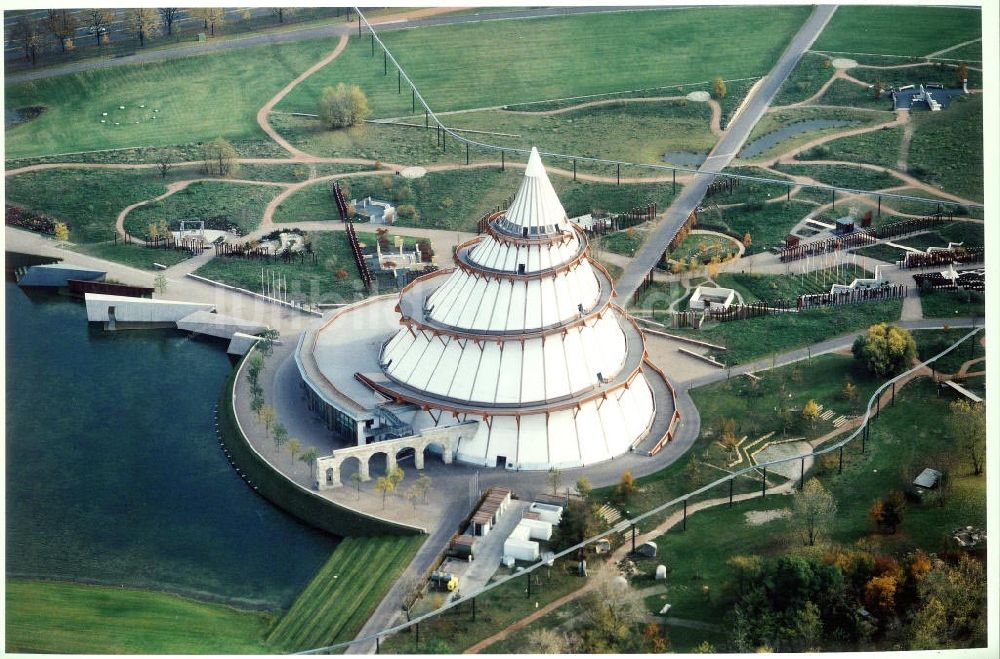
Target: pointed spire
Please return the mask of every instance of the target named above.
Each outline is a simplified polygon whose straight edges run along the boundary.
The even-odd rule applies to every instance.
[[[506,220],[522,229],[527,228],[531,236],[554,233],[566,229],[566,213],[548,177],[537,149],[532,147],[521,186],[506,213]]]

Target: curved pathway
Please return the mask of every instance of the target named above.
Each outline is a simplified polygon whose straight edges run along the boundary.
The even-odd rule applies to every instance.
[[[256,120],[261,129],[277,144],[301,161],[310,161],[316,158],[291,145],[275,130],[271,126],[269,122],[269,114],[275,105],[279,102],[300,83],[337,58],[345,49],[348,43],[348,35],[341,35],[337,45],[329,54],[309,68],[275,94],[257,113]]]

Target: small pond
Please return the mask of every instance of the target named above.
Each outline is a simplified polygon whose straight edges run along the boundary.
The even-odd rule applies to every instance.
[[[707,158],[708,152],[702,152],[674,151],[676,152],[667,152],[662,158],[663,161],[670,164],[686,167],[697,167],[704,163]]]
[[[752,158],[764,153],[782,141],[804,133],[826,129],[851,126],[860,122],[847,120],[819,119],[810,119],[789,124],[758,138],[743,148],[739,153],[739,158]]]

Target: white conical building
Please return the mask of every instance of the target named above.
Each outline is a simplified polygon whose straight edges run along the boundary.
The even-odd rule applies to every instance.
[[[668,389],[661,375],[648,369],[642,332],[613,302],[613,283],[606,270],[588,257],[588,239],[567,217],[536,150],[532,149],[522,184],[509,208],[490,217],[484,234],[457,247],[455,268],[420,278],[401,292],[396,310],[403,326],[381,345],[378,372],[358,372],[355,378],[383,396],[417,410],[410,424],[413,430],[474,420],[480,422],[474,435],[458,441],[457,458],[466,463],[531,470],[589,465],[625,453],[648,434],[656,418],[673,413],[672,400],[663,402],[659,415],[648,375],[659,393]]]

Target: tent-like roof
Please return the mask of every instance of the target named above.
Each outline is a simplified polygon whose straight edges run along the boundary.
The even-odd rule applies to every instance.
[[[568,217],[546,173],[537,149],[533,146],[525,171],[521,186],[506,213],[503,228],[527,237],[557,233],[569,229]]]

